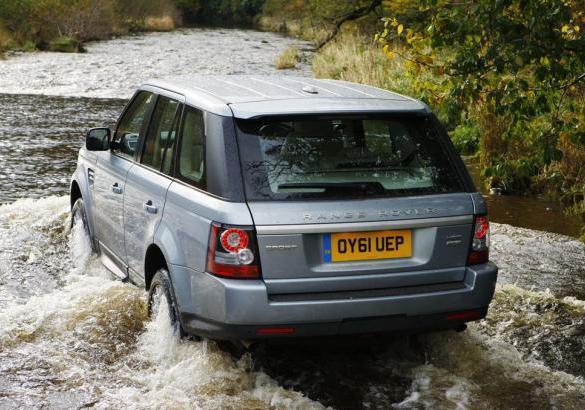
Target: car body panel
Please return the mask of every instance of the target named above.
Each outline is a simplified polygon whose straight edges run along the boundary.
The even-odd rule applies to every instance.
[[[125,243],[127,259],[127,266],[140,276],[144,277],[144,258],[149,245],[154,242],[154,236],[159,224],[163,217],[167,191],[171,183],[170,179],[163,175],[155,172],[147,167],[137,165],[129,170],[126,182],[126,190],[124,200],[124,207]]]
[[[157,241],[166,252],[170,264],[190,267],[199,272],[204,272],[207,255],[207,247],[212,221],[219,221],[226,224],[237,225],[254,225],[249,210],[245,203],[229,202],[209,195],[186,184],[176,180],[170,186],[167,192],[165,210],[157,235]]]
[[[135,165],[132,161],[110,152],[100,152],[97,157],[94,181],[94,206],[95,212],[94,217],[96,228],[96,236],[101,246],[116,260],[122,261],[126,260],[124,233],[124,195],[126,187],[126,178],[129,171]]]

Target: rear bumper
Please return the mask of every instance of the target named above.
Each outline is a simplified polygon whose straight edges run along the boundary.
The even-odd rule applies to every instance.
[[[408,291],[376,292],[369,296],[362,291],[357,298],[346,292],[339,293],[339,298],[333,293],[324,298],[317,294],[312,298],[270,298],[263,281],[243,281],[218,278],[206,273],[199,273],[184,267],[174,266],[170,270],[180,312],[181,322],[186,332],[218,339],[264,339],[361,334],[400,331],[425,331],[457,327],[466,321],[483,319],[494,293],[497,276],[497,267],[491,263],[466,268],[464,281],[455,287],[421,289],[419,293]],[[293,333],[279,334],[258,334],[259,330],[267,328],[295,329]],[[470,311],[474,314],[452,316],[457,313]]]

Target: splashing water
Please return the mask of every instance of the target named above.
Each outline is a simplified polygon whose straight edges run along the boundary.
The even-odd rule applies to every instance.
[[[0,208],[1,281],[0,286],[0,408],[39,407],[62,408],[83,406],[145,408],[318,408],[322,405],[304,396],[338,408],[436,408],[545,407],[576,408],[585,397],[584,370],[582,360],[585,344],[584,323],[585,303],[574,297],[560,297],[551,292],[528,291],[511,284],[499,285],[488,319],[471,326],[465,334],[439,333],[414,338],[398,337],[375,344],[375,348],[340,350],[294,347],[265,347],[247,354],[237,361],[209,341],[196,342],[179,339],[173,330],[165,304],[153,320],[147,319],[145,291],[113,280],[93,254],[81,222],[69,230],[69,201],[65,196],[37,200],[22,200]],[[496,225],[496,236],[512,232],[507,248],[519,254],[527,233]],[[555,245],[556,236],[540,233],[547,246],[566,246],[567,240]],[[504,278],[512,278],[507,266],[503,264]],[[582,254],[574,252],[577,262]]]
[[[250,356],[236,362],[212,342],[181,341],[175,334],[164,309],[151,321],[147,320],[145,292],[133,286],[112,280],[93,254],[81,222],[68,231],[68,198],[48,198],[35,201],[26,200],[0,207],[1,246],[12,244],[2,255],[4,270],[2,276],[3,303],[0,314],[0,408],[46,407],[53,408],[87,407],[108,408],[206,408],[227,407],[250,408],[322,408],[297,392],[284,389],[263,373],[250,371]],[[20,286],[3,286],[16,281]]]

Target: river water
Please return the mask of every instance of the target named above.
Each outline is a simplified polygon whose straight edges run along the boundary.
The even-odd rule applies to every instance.
[[[0,204],[0,259],[0,408],[276,408],[459,408],[543,408],[581,409],[585,400],[585,246],[569,236],[570,221],[537,227],[561,233],[546,232],[496,223],[493,227],[493,258],[501,268],[500,282],[487,320],[470,325],[466,332],[364,340],[351,345],[260,346],[236,360],[209,341],[194,342],[176,339],[163,315],[151,321],[146,318],[144,291],[112,279],[91,254],[78,228],[69,229],[67,187],[85,128],[113,123],[134,86],[149,77],[194,72],[275,73],[271,64],[280,50],[296,41],[271,34],[251,31],[223,30],[192,30],[125,38],[89,45],[87,55],[46,54],[16,55],[0,63]],[[519,218],[522,212],[546,215],[534,220],[558,218],[559,210],[537,200],[527,199],[517,212],[510,203],[495,220],[533,227],[531,220]],[[308,65],[286,74],[310,75]],[[516,212],[519,217],[507,221],[504,215]]]

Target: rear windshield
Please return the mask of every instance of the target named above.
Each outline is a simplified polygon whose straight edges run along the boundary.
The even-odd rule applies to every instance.
[[[366,198],[378,198],[399,196],[462,192],[462,184],[440,139],[441,135],[427,116],[396,116],[353,118],[346,117],[330,118],[319,117],[269,118],[250,120],[237,120],[238,137],[247,198],[251,200],[347,199]]]

